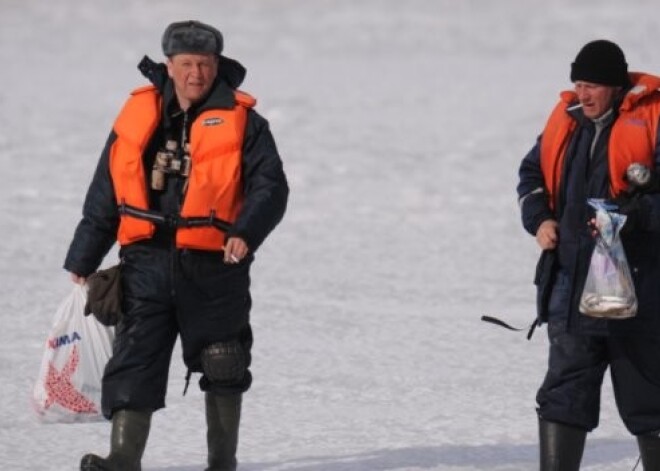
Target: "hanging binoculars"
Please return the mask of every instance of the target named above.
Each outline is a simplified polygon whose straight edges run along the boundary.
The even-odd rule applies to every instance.
[[[163,190],[165,187],[166,174],[172,174],[181,176],[185,178],[189,177],[191,166],[191,162],[189,150],[189,144],[185,143],[183,153],[178,151],[178,143],[174,140],[168,140],[165,145],[165,148],[158,151],[155,157],[151,175],[151,188],[154,190]]]

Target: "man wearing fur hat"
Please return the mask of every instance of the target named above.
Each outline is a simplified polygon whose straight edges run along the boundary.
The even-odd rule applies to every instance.
[[[201,373],[199,384],[205,393],[208,451],[208,471],[235,471],[242,394],[251,386],[250,351],[253,339],[248,315],[251,307],[249,270],[256,250],[284,216],[289,188],[268,123],[254,110],[255,98],[237,90],[246,72],[238,62],[223,56],[223,37],[217,29],[194,20],[169,24],[161,41],[167,64],[157,64],[145,57],[138,68],[153,84],[133,91],[116,119],[86,197],[83,214],[63,265],[78,283],[96,271],[115,240],[120,243],[122,302],[122,316],[117,325],[113,355],[104,372],[102,403],[104,416],[112,420],[111,450],[106,458],[91,454],[82,457],[81,470],[139,471],[153,412],[164,407],[170,358],[176,339],[180,336],[189,381],[191,371]]]
[[[519,172],[518,193],[524,227],[536,240],[543,252],[537,269],[538,301],[538,325],[547,321],[550,344],[548,370],[537,395],[540,442],[540,469],[546,471],[555,470],[570,471],[579,469],[587,433],[598,426],[601,388],[606,368],[610,368],[617,407],[627,429],[636,436],[645,470],[660,470],[660,288],[660,193],[655,190],[639,190],[625,175],[630,164],[639,164],[649,169],[653,181],[660,164],[660,135],[658,131],[660,111],[660,77],[642,73],[629,73],[623,51],[607,39],[588,42],[580,51],[572,64],[570,77],[574,90],[563,92],[536,144],[523,160]],[[595,242],[593,228],[587,223],[592,216],[586,201],[591,198],[609,199],[627,219],[622,229],[621,237],[633,277],[638,306],[636,316],[628,319],[591,318],[579,312],[579,303]]]

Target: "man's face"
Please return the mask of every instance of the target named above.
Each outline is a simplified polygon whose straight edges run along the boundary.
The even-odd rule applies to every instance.
[[[574,84],[576,93],[579,101],[583,108],[584,115],[588,118],[593,119],[599,118],[612,107],[614,100],[622,88],[581,81],[576,81]]]
[[[218,72],[218,58],[213,54],[176,54],[168,59],[167,63],[168,75],[173,80],[176,95],[179,101],[180,106],[185,110],[191,105],[199,101],[204,98],[211,88]]]

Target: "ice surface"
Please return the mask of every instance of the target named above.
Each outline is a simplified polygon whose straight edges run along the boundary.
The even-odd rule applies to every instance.
[[[144,53],[160,60],[160,35],[169,22],[193,17],[214,24],[226,34],[226,54],[245,63],[249,73],[243,88],[259,98],[258,110],[270,120],[291,184],[290,208],[285,220],[260,251],[253,272],[254,386],[245,398],[239,457],[244,471],[527,470],[536,468],[535,394],[544,374],[546,358],[545,328],[528,343],[523,336],[478,321],[482,313],[499,316],[516,325],[528,326],[534,314],[533,269],[539,250],[520,225],[515,192],[518,164],[534,141],[560,89],[569,87],[569,65],[584,42],[604,36],[621,44],[632,69],[660,73],[660,22],[655,1],[572,0],[346,0],[162,1],[2,0],[0,7],[0,235],[0,310],[3,338],[0,349],[0,468],[10,470],[74,470],[83,452],[107,452],[109,425],[38,425],[30,409],[29,398],[51,316],[71,285],[61,267],[95,164],[113,120],[129,90],[144,83],[135,66]],[[194,387],[182,398],[184,370],[178,348],[172,362],[168,407],[156,415],[144,461],[146,471],[190,471],[204,469],[206,449],[202,394]],[[601,426],[589,437],[583,469],[608,471],[633,468],[637,455],[635,444],[619,420],[608,380],[604,388]],[[104,266],[117,259],[113,251]]]

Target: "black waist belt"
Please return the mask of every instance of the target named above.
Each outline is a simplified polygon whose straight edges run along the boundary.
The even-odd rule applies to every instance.
[[[125,215],[144,220],[160,225],[177,228],[214,227],[225,232],[229,231],[231,227],[231,223],[216,217],[213,209],[207,217],[183,217],[179,215],[166,215],[154,211],[141,209],[123,203],[118,206],[118,211],[120,215]]]

